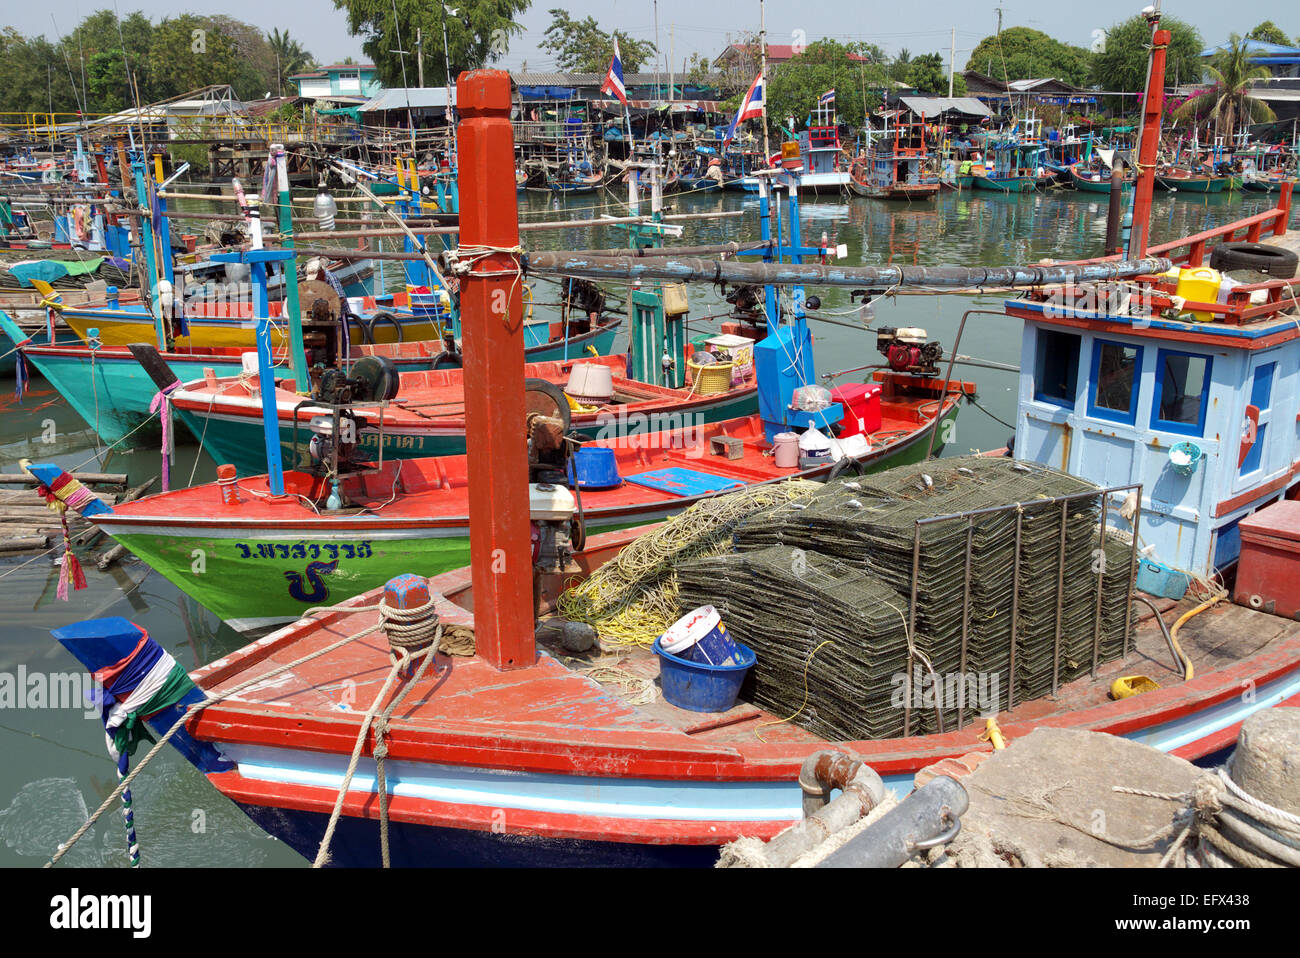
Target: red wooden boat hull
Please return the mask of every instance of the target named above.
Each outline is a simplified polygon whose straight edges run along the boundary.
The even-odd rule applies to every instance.
[[[722,715],[693,714],[677,721],[635,709],[543,653],[531,667],[501,672],[478,658],[443,660],[444,672],[391,729],[387,780],[398,779],[388,813],[403,837],[402,864],[439,862],[436,838],[456,855],[477,854],[479,864],[527,862],[710,860],[719,845],[743,835],[768,838],[798,818],[800,794],[795,781],[801,763],[812,751],[836,745],[861,755],[896,790],[907,791],[914,773],[938,761],[985,749],[979,723],[945,734],[830,744],[787,724],[753,730],[772,717],[743,704]],[[195,738],[219,745],[237,768],[209,775],[214,785],[270,830],[309,855],[335,800],[342,767],[355,742],[358,720],[388,668],[386,643],[366,640],[306,664],[274,687],[205,709],[188,728]],[[1029,701],[998,717],[1003,732],[1011,741],[1040,726],[1086,729],[1131,737],[1193,760],[1230,745],[1247,713],[1300,698],[1300,626],[1233,606],[1223,611],[1251,615],[1280,635],[1262,651],[1187,682],[1113,702],[1085,678],[1062,688],[1059,698]],[[211,691],[258,674],[372,623],[373,613],[347,610],[379,600],[374,594],[352,600],[317,622],[300,622],[196,672],[195,680]],[[343,808],[354,841],[336,852],[336,863],[365,863],[375,857],[378,805],[365,759]],[[438,610],[445,624],[469,624],[470,570],[456,570],[430,583],[447,600]],[[636,529],[593,538],[583,562],[594,567],[645,530]],[[1101,687],[1126,667],[1118,661],[1102,668]],[[357,704],[339,711],[340,690],[353,687]],[[1252,701],[1243,702],[1242,688],[1252,689]]]

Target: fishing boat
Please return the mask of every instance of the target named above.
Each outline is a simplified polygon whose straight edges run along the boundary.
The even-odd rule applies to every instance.
[[[295,618],[312,605],[342,600],[380,586],[393,576],[412,569],[434,576],[469,562],[469,473],[465,455],[364,463],[336,484],[323,473],[292,471],[283,477],[287,496],[273,496],[267,475],[235,481],[232,474],[215,482],[150,496],[122,506],[88,511],[88,518],[194,598],[237,628],[256,628]],[[944,444],[929,439],[956,416],[961,397],[974,394],[973,382],[943,383],[930,377],[885,371],[874,377],[872,395],[878,396],[879,420],[837,460],[829,457],[807,466],[779,464],[760,415],[652,432],[655,425],[684,421],[676,415],[632,425],[629,435],[615,436],[615,416],[607,413],[608,437],[580,443],[577,453],[582,535],[659,520],[721,493],[799,478],[824,481],[831,474],[859,475],[922,458]],[[600,468],[615,472],[588,486],[580,465],[597,457],[597,450],[610,452]],[[204,576],[193,576],[189,557],[198,548],[207,556]],[[29,467],[47,485],[59,476],[55,466]],[[269,592],[264,583],[286,583]]]
[[[1155,184],[1157,189],[1175,193],[1199,194],[1222,193],[1228,185],[1230,177],[1214,174],[1200,173],[1185,169],[1169,168],[1155,172]]]
[[[596,192],[605,180],[605,171],[591,170],[589,162],[578,166],[563,166],[558,173],[547,178],[546,186],[551,192],[571,194],[587,194]],[[586,166],[586,171],[581,167]]]
[[[1111,193],[1111,178],[1109,170],[1101,167],[1080,169],[1077,164],[1069,170],[1069,180],[1076,191],[1107,194]],[[1131,172],[1126,172],[1122,179],[1121,189],[1126,193],[1130,192],[1133,185],[1134,177]]]
[[[631,378],[626,354],[530,364],[525,367],[527,377],[543,380],[562,390],[580,365],[604,369],[611,391],[609,398],[572,417],[574,430],[593,439],[603,430],[624,429],[649,421],[660,422],[666,417],[686,417],[680,422],[711,423],[748,414],[757,407],[757,387],[751,374],[718,392],[704,393],[693,387],[671,388]],[[382,409],[359,411],[357,440],[361,449],[404,459],[465,453],[466,446],[464,379],[462,369],[439,369],[426,372],[400,374],[399,395]],[[265,471],[261,399],[245,377],[219,378],[214,375],[176,389],[169,395],[173,408],[217,462],[236,465],[240,475],[254,475]],[[274,392],[284,462],[308,465],[311,411],[304,412],[304,398],[291,389],[279,388]]]
[[[1019,120],[1010,130],[997,134],[988,134],[984,141],[986,159],[983,168],[975,167],[972,171],[972,187],[978,189],[1005,193],[1032,192],[1043,182],[1046,175],[1042,167],[1041,156],[1045,149],[1038,134],[1039,121],[1030,118]]]
[[[906,120],[902,110],[886,114],[886,123],[893,121],[892,129],[888,126],[874,135],[867,156],[855,158],[850,167],[848,185],[855,195],[888,200],[925,200],[933,198],[940,190],[939,177],[929,169],[932,158],[926,143],[924,116],[918,121]]]
[[[0,342],[25,342],[19,352],[59,392],[105,443],[111,444],[142,430],[141,439],[162,428],[155,419],[157,386],[128,346],[89,346],[65,329],[53,345],[32,337],[0,309]],[[180,345],[159,354],[179,382],[200,381],[208,371],[221,378],[240,377],[244,371],[242,356],[252,353],[247,347],[195,347]],[[352,345],[349,359],[354,361],[366,356],[384,356],[401,372],[416,372],[458,365],[463,361],[459,351],[449,352],[443,339],[374,345],[368,344]],[[589,329],[530,345],[525,352],[529,362],[548,362],[609,353],[622,322],[618,318]],[[0,369],[14,362],[14,356],[0,357]],[[284,350],[276,350],[277,362],[284,362]]]

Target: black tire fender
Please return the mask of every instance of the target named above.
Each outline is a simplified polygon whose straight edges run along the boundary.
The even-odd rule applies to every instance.
[[[866,468],[858,459],[846,455],[832,466],[824,481],[828,483],[851,473],[859,477],[866,475]]]
[[[1239,242],[1219,243],[1212,249],[1209,264],[1211,268],[1224,272],[1235,270],[1252,270],[1264,273],[1275,279],[1289,279],[1296,276],[1299,258],[1296,253],[1282,247],[1259,243]]]
[[[375,328],[381,323],[390,323],[396,331],[396,342],[403,342],[403,330],[401,324],[396,316],[389,312],[379,310],[366,322],[367,333],[372,344],[375,339]]]

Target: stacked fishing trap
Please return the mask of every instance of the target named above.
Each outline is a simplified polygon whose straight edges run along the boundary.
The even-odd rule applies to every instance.
[[[839,559],[787,546],[777,546],[695,560],[678,567],[679,600],[686,606],[715,605],[732,636],[755,649],[759,660],[742,689],[743,697],[783,718],[793,715],[796,723],[830,739],[889,737],[901,733],[902,682],[890,680],[905,673],[908,661],[906,600],[872,575]]]
[[[758,511],[740,523],[733,538],[737,555],[687,562],[677,568],[682,611],[704,604],[717,605],[734,637],[756,651],[752,700],[783,716],[801,710],[794,721],[828,737],[865,738],[943,731],[1045,694],[1123,653],[1133,570],[1131,541],[1110,530],[1101,550],[1101,492],[1091,483],[1032,463],[973,457],[925,462],[826,487],[814,497]],[[904,696],[897,693],[910,661],[912,668]]]

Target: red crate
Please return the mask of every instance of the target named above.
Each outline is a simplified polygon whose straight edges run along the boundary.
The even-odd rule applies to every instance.
[[[866,384],[852,383],[838,386],[831,390],[831,399],[843,405],[845,412],[842,431],[839,437],[846,438],[860,434],[867,434],[880,430],[882,421],[881,404],[881,386],[877,383]]]
[[[1241,549],[1233,600],[1239,604],[1289,618],[1297,618],[1300,611],[1300,501],[1283,500],[1258,511],[1240,521]]]

